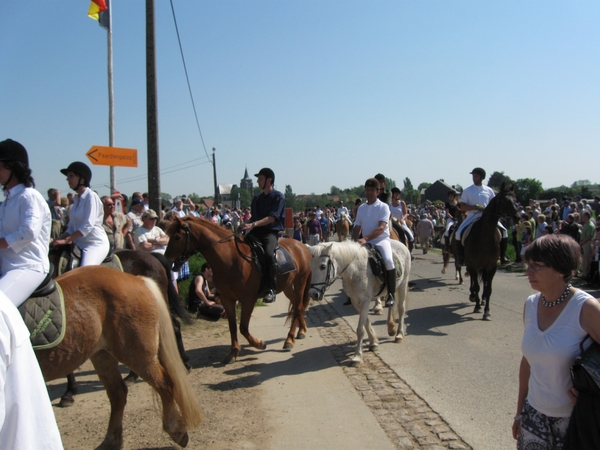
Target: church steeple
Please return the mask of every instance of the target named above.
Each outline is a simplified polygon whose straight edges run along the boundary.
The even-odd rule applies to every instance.
[[[252,195],[253,191],[253,182],[251,178],[249,177],[247,167],[246,165],[244,176],[240,183],[240,188],[243,189],[247,191]]]

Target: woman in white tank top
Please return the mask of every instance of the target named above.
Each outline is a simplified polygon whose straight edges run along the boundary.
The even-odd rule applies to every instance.
[[[572,387],[570,368],[580,352],[579,344],[589,334],[595,341],[600,342],[600,305],[597,300],[585,292],[571,286],[569,282],[577,272],[581,257],[579,245],[569,235],[551,234],[535,240],[526,251],[524,258],[528,265],[526,273],[532,288],[540,292],[527,298],[524,310],[524,334],[522,342],[523,357],[520,366],[517,411],[512,428],[513,436],[517,441],[517,449],[533,448],[548,449],[563,449],[567,430],[577,393]]]

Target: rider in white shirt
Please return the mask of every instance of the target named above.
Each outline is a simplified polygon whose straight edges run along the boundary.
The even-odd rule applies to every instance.
[[[373,244],[379,251],[385,264],[388,295],[386,299],[386,307],[394,306],[395,298],[394,294],[396,290],[396,272],[390,240],[389,224],[390,216],[389,206],[377,198],[380,186],[378,180],[374,178],[368,178],[365,183],[365,194],[367,198],[367,202],[359,206],[352,234],[352,239],[363,245],[367,243]],[[359,238],[362,232],[362,238]]]
[[[39,192],[34,189],[35,184],[30,171],[27,150],[19,143],[8,138],[0,143],[0,182],[3,186],[6,198],[0,206],[0,290],[17,306],[23,303],[42,282],[49,272],[48,252],[52,219],[48,204]]]

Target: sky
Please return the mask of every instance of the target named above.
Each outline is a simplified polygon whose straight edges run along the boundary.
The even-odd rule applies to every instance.
[[[213,192],[212,147],[216,148],[217,183],[239,184],[246,168],[251,176],[262,167],[271,167],[276,175],[276,188],[283,191],[288,184],[296,194],[327,193],[331,187],[350,188],[381,172],[400,187],[407,176],[415,187],[441,179],[465,187],[471,184],[470,170],[479,165],[490,174],[499,170],[513,179],[536,178],[546,189],[585,180],[599,184],[597,160],[600,140],[600,2],[536,0],[405,0],[230,0],[224,1],[172,0],[201,133],[197,126],[169,0],[155,0],[159,147],[162,193],[210,196]],[[68,192],[68,185],[60,170],[75,160],[90,162],[84,154],[94,145],[108,146],[107,33],[87,15],[89,0],[1,0],[0,5],[0,139],[11,138],[25,144],[37,187],[44,194],[50,186]],[[115,147],[138,149],[139,168],[116,168],[116,188],[123,192],[147,191],[145,27],[145,0],[112,0],[115,103]],[[109,167],[94,165],[92,187],[102,195],[109,192]]]

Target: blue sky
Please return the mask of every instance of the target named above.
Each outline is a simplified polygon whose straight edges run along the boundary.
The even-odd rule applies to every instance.
[[[400,185],[407,176],[414,185],[443,178],[448,184],[470,185],[470,169],[479,165],[489,172],[502,171],[513,179],[536,178],[547,188],[586,179],[600,183],[596,162],[600,144],[600,1],[427,1],[285,0],[225,1],[173,0],[193,95],[207,153],[216,147],[218,183],[239,183],[246,167],[251,175],[265,165],[275,170],[277,187],[282,191],[288,183],[296,194],[327,193],[332,185],[343,188],[359,185],[379,171]],[[0,5],[0,139],[11,137],[26,145],[39,191],[55,186],[66,192],[67,184],[59,170],[75,160],[88,161],[84,153],[93,145],[108,145],[108,115],[106,53],[106,32],[87,16],[89,0],[1,0]],[[170,4],[168,0],[156,0],[156,20],[161,191],[173,194],[213,194],[212,171],[196,125],[177,40]],[[123,192],[146,191],[145,0],[113,0],[113,29],[115,101],[115,146],[139,150],[139,168],[117,168],[117,188]],[[94,165],[92,186],[102,194],[108,193],[109,168]]]

